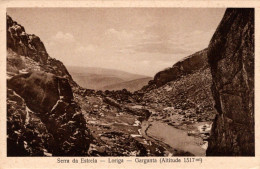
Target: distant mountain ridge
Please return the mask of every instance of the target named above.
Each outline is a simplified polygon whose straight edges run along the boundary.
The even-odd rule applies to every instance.
[[[147,76],[143,75],[135,74],[119,70],[103,68],[93,67],[85,67],[67,66],[67,68],[75,81],[81,86],[89,89],[100,90],[119,90],[125,88],[128,90],[132,91],[140,89],[142,86],[140,85],[146,85],[149,80],[151,80],[151,78]],[[139,87],[135,88],[130,85],[126,85],[128,81],[132,83],[133,85],[133,80],[137,80],[139,79],[140,84],[134,84],[134,86],[138,86]]]
[[[147,78],[142,78],[129,81],[127,81],[123,82],[110,85],[104,86],[103,89],[110,90],[119,90],[126,89],[131,92],[133,92],[139,90],[144,86],[147,85],[150,80],[152,80],[152,78],[150,77],[145,77]]]

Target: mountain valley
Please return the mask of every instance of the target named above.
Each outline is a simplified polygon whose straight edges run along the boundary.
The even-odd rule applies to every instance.
[[[111,69],[72,67],[65,67],[63,63],[49,56],[42,41],[34,34],[27,34],[24,27],[7,15],[7,156],[14,156],[191,156],[222,155],[252,155],[254,146],[251,141],[254,134],[253,124],[254,120],[253,104],[254,88],[253,70],[254,56],[252,51],[254,44],[249,38],[253,35],[252,16],[252,10],[247,10],[248,17],[239,17],[243,11],[228,8],[211,42],[209,47],[193,54],[176,63],[171,67],[157,73],[153,78]],[[232,113],[231,109],[236,107],[233,102],[243,106],[235,110],[239,117]],[[239,97],[226,96],[231,92],[235,96],[234,92],[241,92]],[[247,135],[244,139],[248,142],[244,149],[242,135]],[[233,28],[239,28],[241,35],[233,32]],[[232,29],[224,29],[222,25],[233,26]],[[227,147],[231,150],[225,153],[222,147]],[[236,64],[234,69],[230,60],[235,60]],[[223,40],[226,34],[230,35],[227,41]],[[219,50],[219,56],[213,53]],[[224,132],[225,139],[220,138]],[[228,47],[233,42],[234,46]],[[245,126],[249,120],[249,126]],[[250,114],[245,113],[247,109]]]

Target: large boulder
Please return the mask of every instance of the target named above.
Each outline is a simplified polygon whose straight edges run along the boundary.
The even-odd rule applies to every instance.
[[[9,80],[8,80],[7,84],[8,88],[12,90],[25,101],[25,106],[30,109],[29,116],[33,115],[38,117],[45,126],[48,132],[53,138],[51,142],[46,149],[51,153],[56,156],[77,155],[77,156],[86,155],[88,150],[91,139],[90,131],[86,127],[86,122],[84,117],[79,106],[73,101],[73,94],[70,86],[67,79],[55,76],[54,74],[38,71],[40,72],[32,72],[15,76]],[[8,113],[12,118],[13,111],[8,108]],[[48,142],[47,140],[44,141]]]
[[[226,155],[239,156],[253,156],[255,152],[254,121],[254,41],[254,9],[227,9],[224,16],[211,41],[208,48],[208,57],[213,80],[212,90],[218,113],[213,125],[212,134],[207,151],[207,156],[222,156]]]
[[[13,89],[16,92],[23,97],[27,104],[32,110],[37,112],[44,113],[49,112],[59,99],[61,97],[68,102],[69,102],[73,99],[73,95],[71,89],[71,88],[67,80],[68,79],[58,77],[50,73],[47,73],[39,71],[40,72],[32,72],[18,75],[10,79],[7,84],[9,88]]]

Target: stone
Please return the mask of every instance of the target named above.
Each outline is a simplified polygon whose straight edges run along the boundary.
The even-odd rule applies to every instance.
[[[254,156],[255,152],[254,109],[254,9],[239,9],[236,8],[232,9],[227,9],[223,18],[213,37],[210,42],[208,49],[208,58],[213,80],[212,91],[215,102],[215,107],[218,112],[212,128],[212,134],[209,140],[207,152],[207,156]]]
[[[44,125],[46,128],[48,133],[52,135],[53,139],[49,146],[45,148],[54,156],[60,156],[73,155],[82,156],[87,155],[88,148],[91,141],[91,137],[89,132],[86,126],[86,122],[83,116],[79,111],[78,107],[73,101],[73,94],[70,86],[68,80],[64,78],[58,77],[50,73],[42,72],[29,72],[31,73],[17,75],[8,80],[7,84],[8,88],[14,90],[20,97],[24,99],[25,103],[35,114]],[[26,134],[25,139],[34,138],[36,136]],[[8,108],[8,112],[12,113],[10,108]],[[19,100],[17,99],[13,99],[13,97],[8,97],[13,100]],[[34,127],[33,125],[33,130],[37,125]],[[46,139],[45,142],[49,142]],[[32,155],[36,155],[35,153]]]

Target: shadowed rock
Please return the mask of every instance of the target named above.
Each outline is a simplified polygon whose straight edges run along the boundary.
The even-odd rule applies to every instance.
[[[221,156],[225,155],[240,156],[253,156],[255,152],[254,133],[254,9],[227,9],[224,16],[211,41],[208,48],[208,57],[213,80],[212,90],[216,106],[215,106],[219,114],[216,118],[212,130],[212,134],[207,151],[207,155],[212,156],[220,155]]]
[[[17,75],[8,81],[8,87],[12,89],[24,98],[28,106],[29,107],[34,111],[41,113],[45,113],[50,111],[60,97],[63,97],[63,100],[69,103],[73,99],[73,95],[69,84],[67,79],[58,77],[52,74],[43,72],[29,72],[31,73]]]
[[[25,102],[29,109],[33,111],[35,115],[39,118],[53,138],[51,143],[45,148],[55,156],[74,155],[82,156],[80,155],[86,155],[89,147],[90,141],[90,133],[86,127],[86,123],[83,115],[79,112],[80,109],[75,102],[74,104],[72,91],[67,79],[58,77],[52,74],[44,72],[32,72],[15,76],[9,80],[7,84],[9,88],[13,90],[24,99]],[[7,110],[11,114],[10,109]],[[32,153],[31,155],[36,155]],[[48,142],[47,140],[44,141]]]

